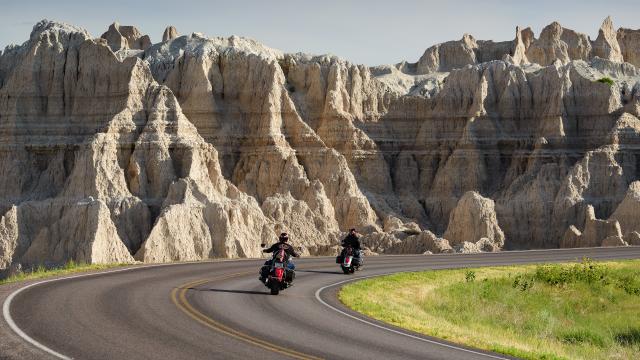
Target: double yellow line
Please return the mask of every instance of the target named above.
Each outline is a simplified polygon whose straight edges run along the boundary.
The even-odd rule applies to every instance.
[[[276,345],[241,332],[212,319],[196,309],[189,303],[186,297],[187,291],[191,288],[202,285],[209,282],[222,280],[249,274],[254,272],[240,272],[208,279],[199,280],[187,283],[173,289],[171,293],[171,300],[176,306],[191,318],[212,329],[248,343],[262,348],[268,350],[297,359],[304,359],[319,360],[320,358],[302,353]]]

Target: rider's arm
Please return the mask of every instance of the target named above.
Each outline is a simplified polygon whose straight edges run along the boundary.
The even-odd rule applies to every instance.
[[[276,244],[272,245],[272,246],[268,248],[263,250],[263,253],[270,253],[276,250],[275,249],[275,248],[277,244]]]

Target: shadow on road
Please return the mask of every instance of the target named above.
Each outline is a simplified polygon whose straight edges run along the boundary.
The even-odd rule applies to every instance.
[[[208,291],[226,293],[248,294],[259,295],[270,295],[270,293],[268,292],[257,291],[241,290],[220,289],[216,289],[212,288],[206,289],[189,288],[189,290],[204,291]]]
[[[303,272],[314,273],[333,274],[338,274],[342,275],[344,273],[341,271],[331,271],[313,270],[307,270],[297,269],[296,272]]]

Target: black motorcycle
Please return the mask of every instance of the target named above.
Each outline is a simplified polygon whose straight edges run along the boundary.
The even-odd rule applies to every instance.
[[[280,291],[290,287],[295,277],[295,271],[289,267],[289,255],[282,249],[274,252],[271,260],[266,262],[262,267],[260,271],[260,279],[265,286],[269,288],[272,295],[278,295]]]
[[[341,253],[336,259],[336,263],[340,264],[341,268],[345,274],[352,274],[359,269],[362,264],[361,258],[356,255],[356,250],[350,246],[346,246]]]

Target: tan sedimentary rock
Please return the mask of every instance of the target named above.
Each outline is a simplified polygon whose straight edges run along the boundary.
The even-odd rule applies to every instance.
[[[630,232],[640,232],[640,181],[635,181],[629,185],[628,190],[624,198],[617,207],[613,213],[609,218],[609,220],[617,220],[620,224],[623,234],[626,234]]]
[[[148,35],[144,35],[134,26],[124,26],[114,22],[109,27],[107,31],[101,35],[101,38],[105,39],[113,51],[130,49],[139,50],[145,50],[151,46],[151,41]]]
[[[557,22],[553,22],[542,30],[539,38],[531,43],[526,52],[529,61],[545,66],[549,65],[558,59],[561,63],[565,64],[572,60],[589,60],[592,55],[592,46],[591,42],[586,34],[576,32],[570,29],[564,28]]]
[[[183,259],[198,260],[213,257],[256,257],[260,252],[259,244],[275,237],[275,232],[255,201],[224,180],[219,166],[217,152],[199,136],[196,129],[181,112],[180,106],[170,90],[163,86],[152,85],[149,108],[152,109],[147,124],[138,139],[128,167],[128,171],[135,194],[141,197],[163,199],[159,216],[148,237],[136,255],[138,260],[158,262]],[[145,188],[144,184],[157,184],[158,186]]]
[[[395,235],[390,233],[380,232],[375,232],[368,234],[366,234],[360,238],[361,245],[369,249],[374,252],[378,253],[382,253],[386,250],[391,248],[395,245],[399,244],[402,240]]]
[[[532,42],[527,51],[527,57],[533,62],[543,65],[549,65],[558,60],[562,63],[566,63],[570,61],[568,44],[562,40],[563,28],[559,23],[554,22],[542,30],[539,39]]]
[[[632,64],[636,66],[636,67],[640,66],[640,30],[636,30],[623,28],[619,28],[617,32],[617,38],[624,61]]]
[[[482,238],[475,243],[479,250],[483,252],[497,252],[502,250],[502,245],[488,238]]]
[[[528,49],[533,41],[535,41],[535,36],[532,29],[529,26],[521,31],[521,38],[523,43],[525,47],[525,51]]]
[[[589,247],[596,246],[600,246],[604,240],[609,237],[613,237],[622,238],[622,235],[619,223],[615,220],[613,221],[596,219],[593,211],[593,207],[589,206],[587,213],[587,217],[585,227],[583,234],[582,244]]]
[[[561,248],[576,248],[582,246],[581,241],[582,232],[573,225],[571,225],[566,231],[562,239],[559,244]]]
[[[184,39],[189,43],[211,49],[211,53],[194,53],[189,64],[169,72],[165,82],[177,95],[187,116],[198,127],[205,139],[220,149],[223,168],[240,190],[254,196],[261,202],[276,194],[290,191],[294,199],[309,201],[312,210],[321,216],[335,216],[342,231],[352,227],[363,229],[376,226],[376,216],[359,189],[343,155],[335,151],[322,137],[322,130],[315,130],[302,120],[299,112],[284,86],[286,79],[278,63],[279,53],[242,39],[229,39],[241,47],[246,46],[262,52],[262,56],[249,56],[239,50],[226,51],[223,56],[218,56],[216,51],[222,51],[228,43],[193,37]],[[236,128],[219,125],[234,118],[238,119]],[[262,153],[237,151],[242,148],[262,149]],[[210,77],[219,80],[216,86],[208,86]],[[295,92],[303,92],[305,86],[301,85]],[[245,134],[248,130],[254,134],[248,139]],[[334,101],[332,97],[328,96],[326,101]]]
[[[383,225],[383,229],[385,232],[389,232],[397,230],[401,230],[404,226],[403,221],[397,218],[398,217],[391,216],[387,216],[384,220]]]
[[[18,240],[19,234],[17,215],[17,208],[13,205],[0,219],[0,269],[6,269],[11,265]]]
[[[623,238],[620,225],[617,220],[602,220],[596,218],[594,207],[592,205],[588,205],[585,211],[584,231],[581,233],[572,225],[565,234],[561,243],[561,247],[584,247],[607,246],[614,246],[623,245]]]
[[[109,26],[107,31],[101,35],[101,38],[106,40],[109,46],[114,51],[120,50],[128,47],[127,39],[119,32],[119,25],[116,21]]]
[[[460,68],[466,65],[476,63],[476,55],[474,50],[479,47],[472,35],[465,34],[461,40],[448,42],[436,45],[426,50],[418,62],[417,67],[417,73],[422,74],[438,71],[449,71],[456,68]]]
[[[47,20],[37,24],[25,45],[7,47],[0,56],[0,262],[0,269],[45,262],[84,261],[163,261],[259,256],[260,242],[271,242],[284,230],[304,254],[335,255],[345,231],[354,226],[363,234],[362,244],[374,253],[419,253],[496,251],[502,249],[595,246],[635,241],[634,196],[640,141],[640,75],[636,67],[616,60],[611,24],[605,20],[599,39],[592,43],[585,36],[552,23],[536,40],[531,29],[517,30],[515,40],[500,42],[477,40],[470,36],[429,48],[419,62],[368,68],[336,57],[284,53],[243,37],[209,38],[197,33],[176,38],[170,27],[163,42],[153,44],[135,28],[113,24],[101,39],[93,39],[85,30]],[[634,31],[622,29],[616,34],[624,60],[633,58]],[[597,81],[609,76],[613,84]]]
[[[27,250],[20,258],[20,263],[37,264],[45,260],[57,263],[62,263],[70,259],[83,263],[131,263],[133,259],[124,243],[119,236],[115,225],[111,219],[110,212],[105,203],[100,200],[88,199],[75,204],[66,204],[58,200],[40,202],[32,204],[28,203],[20,206],[20,215],[26,218],[37,219],[47,224],[35,233]]]
[[[639,233],[635,231],[627,233],[624,237],[624,241],[629,245],[640,245],[640,233]]]
[[[592,45],[588,35],[574,31],[569,29],[563,28],[561,40],[567,44],[568,49],[568,53],[569,59],[574,60],[589,60],[592,55]]]
[[[292,243],[305,249],[311,249],[315,255],[314,249],[319,249],[332,244],[338,243],[337,235],[328,237],[327,234],[336,234],[340,231],[334,217],[324,217],[312,211],[307,202],[294,199],[290,193],[283,195],[278,195],[267,198],[262,205],[262,210],[265,215],[276,223],[276,233],[287,232]],[[307,250],[302,252],[308,254]],[[326,205],[330,206],[330,202]],[[325,201],[329,202],[327,198]]]
[[[532,40],[526,37],[524,32],[518,26],[516,29],[516,37],[514,41],[514,48],[512,57],[515,64],[520,65],[528,63],[528,60],[526,56],[526,52],[529,45]]]
[[[593,55],[605,59],[618,62],[624,61],[619,44],[617,39],[617,35],[614,28],[613,23],[610,17],[607,17],[599,30],[598,36],[593,45]]]
[[[169,26],[167,27],[166,27],[163,33],[162,40],[163,42],[174,39],[174,38],[178,37],[178,33],[176,28],[173,26]]]
[[[497,246],[491,241],[487,238],[483,238],[475,242],[471,242],[465,241],[456,245],[452,248],[451,252],[462,253],[471,253],[494,252],[503,250]]]
[[[568,226],[574,224],[579,228],[584,228],[588,213],[587,208],[590,206],[598,211],[599,217],[608,218],[624,198],[630,184],[635,178],[636,157],[635,152],[629,149],[637,148],[640,133],[637,120],[632,114],[624,113],[609,124],[612,128],[606,136],[613,145],[606,145],[585,153],[583,158],[570,169],[556,196],[553,213],[552,226],[557,231],[564,231]],[[588,242],[594,247],[597,243]]]
[[[367,248],[376,253],[398,254],[421,254],[426,252],[435,253],[448,253],[454,251],[447,240],[439,237],[427,230],[427,231],[418,232],[417,234],[413,231],[401,232],[403,231],[389,232],[376,232],[364,235],[360,240],[362,245]]]
[[[421,254],[429,251],[432,253],[449,253],[454,251],[446,239],[440,238],[429,231],[425,231],[416,235],[412,235],[397,243],[386,251],[386,253],[405,254],[411,253],[412,254]]]
[[[495,244],[500,249],[504,244],[504,234],[498,224],[494,207],[494,201],[483,197],[476,192],[470,191],[462,196],[456,207],[451,213],[447,230],[444,234],[444,238],[454,245],[466,242],[475,243],[484,238]]]
[[[421,232],[419,224],[412,222],[404,222],[400,219],[394,216],[390,215],[384,219],[383,224],[383,228],[384,232],[404,232],[408,234],[417,234]]]
[[[75,29],[59,28],[57,24],[43,24],[42,29],[38,28],[34,42],[65,34],[67,30],[72,34],[64,43],[73,62],[59,59],[59,63],[84,69],[86,73],[73,70],[79,77],[58,80],[65,85],[67,102],[55,102],[56,92],[50,104],[67,104],[58,111],[72,119],[74,112],[97,113],[96,120],[103,119],[102,132],[83,139],[82,127],[76,127],[76,140],[81,142],[68,150],[52,148],[46,155],[52,159],[38,184],[31,188],[33,201],[21,203],[16,209],[29,227],[20,232],[20,243],[14,251],[13,260],[29,264],[44,261],[63,262],[69,259],[90,262],[129,262],[135,252],[144,261],[161,261],[183,259],[201,259],[216,256],[256,256],[261,240],[275,238],[274,230],[255,201],[240,192],[222,178],[215,149],[205,144],[182,113],[179,104],[168,89],[154,84],[150,71],[140,60],[129,59],[120,64],[100,43],[93,43],[80,33],[78,40],[68,41],[76,36]],[[205,252],[193,250],[202,246],[192,237],[186,238],[187,244],[179,245],[179,239],[185,239],[181,219],[191,219],[193,209],[191,205],[203,204],[205,220],[195,226],[206,225],[212,244]],[[8,145],[23,141],[35,142],[34,134],[24,135],[16,132],[5,134]],[[3,157],[4,166],[14,172],[13,181],[19,183],[31,170],[13,166]],[[74,103],[74,88],[84,96],[98,95],[94,101]],[[20,188],[14,185],[3,188],[5,194],[19,195]],[[37,61],[43,71],[56,66],[57,57],[54,62]],[[19,84],[10,79],[2,91],[8,91]],[[63,130],[58,136],[67,141],[75,139]],[[43,51],[34,55],[47,60],[51,52]],[[172,230],[178,236],[165,238],[159,235]],[[139,136],[136,130],[139,125],[145,129]],[[30,60],[26,59],[20,66],[30,66]],[[154,253],[153,249],[163,247],[161,254]],[[45,197],[57,196],[50,200],[37,200]],[[55,113],[57,108],[50,106],[48,111]],[[110,87],[100,87],[106,82],[112,83]],[[197,201],[189,201],[194,193]],[[96,61],[104,62],[94,68]]]
[[[152,43],[149,36],[148,35],[144,35],[138,39],[134,45],[136,49],[145,50],[149,48],[152,44]]]
[[[603,240],[600,246],[605,247],[628,246],[628,245],[623,239],[621,236],[609,236]]]

